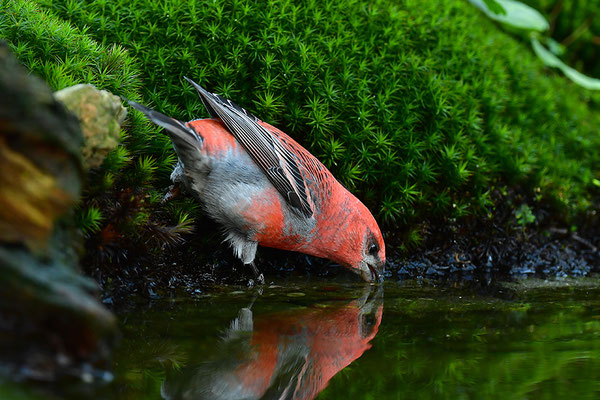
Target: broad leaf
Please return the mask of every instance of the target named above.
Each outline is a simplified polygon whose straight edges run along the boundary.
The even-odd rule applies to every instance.
[[[543,37],[543,42],[548,48],[551,52],[557,56],[560,56],[564,54],[566,50],[564,46],[550,37],[545,37],[544,39]]]
[[[510,27],[521,30],[542,32],[548,29],[549,25],[545,18],[536,10],[521,2],[513,0],[468,0],[474,5],[480,9],[490,18]],[[505,13],[497,12],[499,8],[503,9]],[[497,3],[491,7],[491,3]]]
[[[483,0],[483,1],[490,11],[496,14],[506,15],[506,11],[498,1],[494,0]]]
[[[545,64],[552,67],[558,68],[575,83],[585,88],[592,90],[600,90],[600,80],[589,77],[566,65],[558,57],[548,50],[538,41],[536,37],[532,35],[531,40],[534,51]]]

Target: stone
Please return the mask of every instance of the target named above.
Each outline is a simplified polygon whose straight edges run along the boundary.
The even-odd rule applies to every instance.
[[[41,80],[26,73],[10,54],[7,46],[0,44],[0,166],[0,242],[23,243],[34,251],[43,251],[53,230],[54,222],[77,202],[82,188],[81,144],[82,137],[76,118],[54,99],[51,91]]]
[[[108,153],[118,146],[120,137],[120,128],[126,116],[127,112],[118,96],[104,90],[99,90],[91,84],[80,84],[60,90],[54,93],[54,97],[65,105],[67,109],[77,116],[81,125],[84,141],[82,152],[84,168],[88,169],[99,167]]]
[[[0,40],[0,356],[0,374],[10,376],[18,380],[27,379],[52,380],[91,368],[106,368],[116,335],[116,319],[98,300],[98,285],[91,279],[81,275],[78,266],[76,230],[73,226],[72,213],[81,193],[84,176],[81,153],[83,138],[77,118],[55,99],[49,87],[40,79],[28,73],[11,54],[7,45]]]

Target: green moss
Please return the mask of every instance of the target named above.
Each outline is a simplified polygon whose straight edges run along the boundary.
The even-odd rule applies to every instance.
[[[501,31],[469,4],[460,0],[387,2],[331,1],[175,1],[122,0],[106,1],[42,0],[38,2],[98,41],[105,50],[116,44],[125,47],[138,62],[142,101],[167,114],[185,120],[208,116],[192,88],[182,80],[185,74],[215,92],[223,94],[289,133],[313,152],[383,220],[405,223],[433,215],[454,217],[490,212],[493,208],[491,190],[509,185],[536,196],[537,200],[550,202],[569,215],[588,209],[593,199],[592,179],[599,177],[593,167],[600,164],[598,98],[543,67],[527,45]],[[154,130],[128,147],[132,155],[152,155],[152,165],[167,169],[174,159],[167,141]],[[13,35],[13,45],[18,48],[21,35]],[[133,115],[132,125],[140,127],[139,115]],[[133,164],[141,172],[142,161]]]
[[[0,0],[0,8],[4,11],[0,16],[0,38],[6,40],[20,61],[35,74],[43,78],[54,91],[79,83],[90,83],[101,89],[107,90],[133,100],[142,101],[139,92],[142,85],[139,61],[129,55],[125,48],[117,44],[102,44],[87,35],[88,27],[82,26],[80,29],[57,17],[50,11],[44,9],[32,2],[24,0]],[[131,153],[137,158],[143,155],[151,155],[165,161],[158,164],[164,177],[168,174],[173,157],[170,143],[159,131],[139,115],[130,115],[128,124],[122,132],[122,136],[125,147],[121,147],[108,157],[103,169],[111,173],[120,175],[131,159]]]
[[[0,17],[0,37],[8,41],[16,56],[34,73],[45,79],[54,91],[82,82],[90,83],[107,90],[134,96],[140,84],[137,78],[138,71],[133,60],[128,56],[123,48],[117,45],[101,46],[82,30],[77,29],[55,17],[52,13],[41,9],[32,2],[17,0],[1,0],[0,7],[3,11]]]
[[[181,221],[181,213],[189,209],[184,205],[162,217],[162,222],[151,221],[149,215],[157,209],[159,196],[152,185],[165,186],[175,159],[170,141],[161,134],[159,129],[139,115],[132,114],[121,133],[122,145],[107,155],[101,167],[89,171],[83,199],[76,213],[76,220],[83,233],[101,248],[106,250],[109,259],[129,247],[144,248],[144,243],[149,243],[148,236],[155,236],[168,239],[166,243],[179,240],[180,234],[190,228],[193,219]],[[31,1],[23,0],[0,0],[0,38],[6,40],[20,61],[34,73],[46,80],[52,89],[57,90],[79,83],[87,83],[137,101],[142,101],[139,92],[142,84],[140,66],[124,47],[117,44],[100,43],[87,34],[88,27],[77,28]],[[164,221],[173,221],[173,227],[163,225]],[[130,240],[128,236],[139,240]]]
[[[83,210],[78,210],[76,217],[77,219],[78,226],[80,226],[84,234],[90,235],[99,231],[101,227],[101,222],[103,218],[102,213],[97,207],[92,206],[88,208]]]

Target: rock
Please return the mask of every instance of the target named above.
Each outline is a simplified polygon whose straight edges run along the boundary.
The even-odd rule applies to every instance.
[[[116,319],[96,298],[98,289],[95,281],[79,275],[73,230],[68,229],[69,214],[81,193],[83,172],[81,158],[82,133],[77,120],[62,104],[55,100],[50,89],[40,79],[28,74],[10,53],[8,47],[0,40],[0,355],[0,373],[19,378],[52,380],[64,375],[82,374],[91,366],[105,368],[116,333]]]
[[[120,135],[120,127],[125,119],[127,112],[121,103],[121,99],[117,96],[104,90],[100,90],[89,84],[80,84],[54,92],[54,97],[65,105],[67,109],[76,115],[80,122],[84,138],[84,143],[82,151],[84,167],[88,169],[100,166],[107,154],[118,146]]]
[[[74,205],[80,195],[82,174],[80,149],[82,142],[80,130],[76,119],[55,101],[50,90],[41,80],[31,77],[22,70],[4,45],[0,45],[0,120],[0,205],[0,241],[14,243],[24,243],[31,249],[37,251],[43,249],[52,231],[54,221]]]
[[[0,364],[20,378],[35,378],[39,375],[47,377],[46,381],[56,379],[66,372],[77,370],[79,365],[91,362],[101,368],[106,368],[111,348],[115,341],[116,325],[115,317],[92,294],[97,288],[95,282],[74,272],[63,264],[53,259],[41,259],[34,257],[25,248],[17,249],[0,246],[0,273],[2,280],[0,291],[0,330]],[[67,361],[58,362],[58,356],[64,357]],[[33,365],[28,363],[33,357],[36,361]],[[39,360],[45,360],[40,366]]]

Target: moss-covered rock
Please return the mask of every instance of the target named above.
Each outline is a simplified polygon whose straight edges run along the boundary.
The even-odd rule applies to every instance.
[[[62,20],[49,11],[28,0],[0,0],[0,38],[5,38],[11,49],[22,63],[34,74],[44,79],[53,90],[60,90],[78,84],[91,84],[101,90],[107,90],[132,100],[143,101],[138,93],[142,81],[139,76],[138,63],[122,46],[103,44],[92,39],[86,32],[86,26],[80,29]],[[150,213],[145,206],[133,207],[127,216],[122,215],[122,201],[124,197],[128,205],[133,198],[124,193],[136,193],[136,199],[145,199],[144,204],[158,204],[163,194],[154,190],[152,185],[158,181],[166,184],[175,158],[170,141],[140,115],[132,114],[119,134],[122,144],[108,153],[99,167],[89,173],[83,189],[83,202],[78,206],[76,218],[81,229],[88,236],[94,235],[114,219],[120,221],[119,231],[115,232],[111,226],[110,244],[102,240],[103,249],[113,246],[113,241],[140,231],[149,220]],[[180,222],[178,215],[188,214],[179,207],[172,217],[176,222]],[[110,136],[109,142],[114,142],[116,135]],[[99,156],[94,165],[101,161]],[[98,238],[91,239],[98,244]],[[168,213],[164,219],[172,216]],[[136,200],[134,204],[142,204]]]

